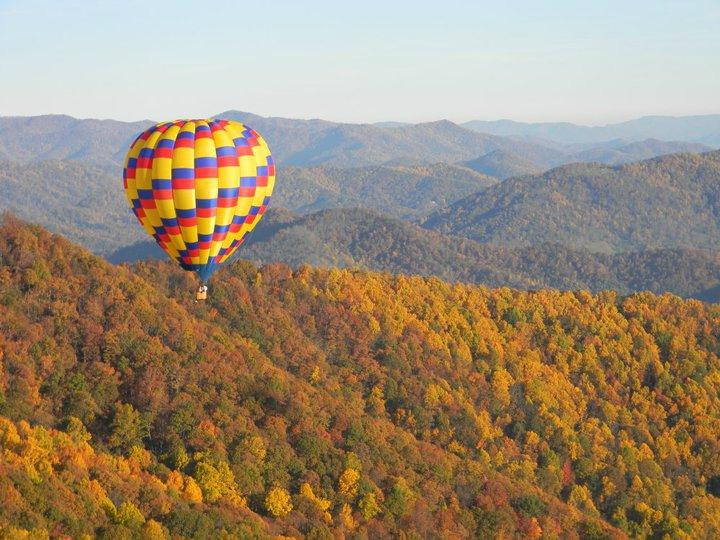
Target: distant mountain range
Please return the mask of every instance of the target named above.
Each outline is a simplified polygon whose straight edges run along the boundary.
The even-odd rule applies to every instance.
[[[598,146],[593,146],[585,150],[572,154],[570,159],[574,162],[597,162],[614,165],[647,159],[659,156],[685,152],[703,153],[713,149],[705,144],[679,141],[663,141],[656,139],[647,139],[629,143],[625,140],[610,141]]]
[[[720,300],[720,254],[688,249],[670,249],[607,255],[548,243],[525,248],[512,248],[483,244],[422,229],[416,225],[361,209],[331,209],[300,217],[277,208],[262,222],[238,255],[258,264],[280,262],[293,266],[356,267],[390,272],[438,277],[447,281],[477,283],[492,287],[506,286],[523,289],[545,288],[602,290],[613,289],[623,293],[645,290],[657,292],[669,291],[682,296],[713,300]],[[151,241],[145,241],[119,250],[108,257],[109,262],[117,263],[156,258],[165,259],[165,254]]]
[[[19,162],[65,159],[80,160],[87,164],[107,168],[116,172],[124,157],[127,148],[135,136],[152,123],[150,121],[126,122],[111,120],[79,119],[63,115],[47,115],[31,117],[0,117],[0,160]]]
[[[513,246],[559,243],[571,247],[603,252],[616,252],[668,248],[720,249],[720,151],[701,154],[676,154],[625,165],[579,164],[567,165],[539,174],[508,179],[502,183],[464,167],[446,164],[403,166],[381,166],[344,169],[329,167],[281,168],[273,205],[286,207],[293,212],[308,213],[330,208],[361,207],[388,215],[423,222],[423,227],[485,243]],[[97,253],[105,254],[144,238],[126,207],[119,179],[104,169],[69,160],[54,160],[24,164],[0,163],[0,209],[7,209],[82,243]]]
[[[406,159],[420,159],[426,162],[454,162],[471,159],[495,150],[502,150],[529,160],[549,166],[563,159],[563,152],[541,144],[474,132],[446,120],[388,128],[369,124],[354,124],[336,123],[319,120],[299,120],[279,118],[267,118],[239,111],[225,111],[216,116],[243,122],[258,130],[270,143],[281,164],[299,166],[330,165],[340,167],[355,167],[381,164],[391,160]]]
[[[464,236],[482,243],[523,246],[555,241],[568,246],[606,252],[682,247],[715,250],[720,249],[720,151],[701,154],[676,154],[618,166],[595,164],[573,164],[553,169],[543,174],[510,179],[465,198],[432,215],[425,221],[424,226],[447,234]]]
[[[620,123],[610,124],[603,126],[585,126],[562,122],[530,123],[517,122],[510,120],[484,121],[476,120],[464,123],[461,125],[479,132],[508,137],[528,137],[547,140],[565,144],[600,142],[616,139],[636,140],[655,139],[695,142],[715,147],[720,146],[720,114],[676,117],[666,116],[648,116]]]
[[[472,163],[474,170],[500,178],[542,171],[561,164],[579,161],[599,161],[613,164],[682,151],[704,151],[712,148],[696,143],[690,145],[678,137],[667,137],[662,140],[611,140],[588,144],[578,141],[566,144],[544,140],[503,136],[477,132],[445,120],[418,124],[349,124],[324,121],[269,118],[238,111],[226,111],[215,116],[245,122],[264,135],[281,166],[314,166],[325,165],[342,168],[352,168],[390,164]],[[49,115],[34,117],[0,117],[0,160],[20,162],[60,159],[72,159],[111,171],[119,171],[127,147],[134,136],[153,122],[123,122],[108,120],[77,119],[67,116]]]

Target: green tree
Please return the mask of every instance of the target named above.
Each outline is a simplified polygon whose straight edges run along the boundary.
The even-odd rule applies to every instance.
[[[118,403],[115,407],[113,419],[110,426],[111,432],[108,442],[108,446],[114,450],[126,453],[134,446],[138,446],[142,447],[144,439],[149,435],[149,427],[139,412],[135,410],[131,404],[123,403]]]

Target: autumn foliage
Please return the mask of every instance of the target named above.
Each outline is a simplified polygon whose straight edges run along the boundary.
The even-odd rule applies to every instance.
[[[207,304],[192,303],[193,277],[161,262],[116,268],[44,230],[6,218],[0,236],[0,537],[14,537],[191,538],[303,537],[424,537],[437,530],[441,537],[605,538],[640,537],[718,537],[720,527],[720,307],[670,296],[548,291],[528,292],[448,284],[439,280],[354,271],[233,264],[216,275]]]

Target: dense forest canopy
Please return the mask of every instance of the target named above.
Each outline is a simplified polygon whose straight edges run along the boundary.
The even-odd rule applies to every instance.
[[[308,536],[312,538],[422,536],[432,530],[445,537],[718,537],[720,527],[720,307],[667,295],[541,291],[527,292],[449,284],[436,279],[364,272],[236,263],[218,273],[207,304],[192,303],[193,277],[164,262],[117,268],[43,229],[7,217],[0,232],[0,521],[3,535],[42,534],[120,538]]]

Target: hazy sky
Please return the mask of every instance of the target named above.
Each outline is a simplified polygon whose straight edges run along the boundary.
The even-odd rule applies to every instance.
[[[0,115],[69,114],[80,117],[159,120],[210,115],[231,108],[267,115],[351,121],[423,121],[444,118],[456,121],[505,118],[527,121],[563,120],[594,124],[623,120],[647,114],[699,114],[720,112],[720,1],[494,1],[316,1],[132,0],[116,1],[0,0]]]

